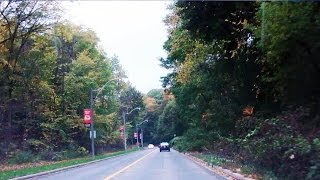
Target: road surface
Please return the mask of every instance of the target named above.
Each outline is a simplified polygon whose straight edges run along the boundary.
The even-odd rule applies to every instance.
[[[80,180],[119,180],[144,180],[148,179],[157,180],[193,180],[197,179],[206,180],[222,180],[223,178],[214,174],[210,171],[201,167],[174,150],[167,152],[166,151],[160,152],[158,148],[153,148],[155,149],[143,150],[118,157],[106,160],[80,167],[35,178],[33,179],[50,180],[61,180],[65,179]]]

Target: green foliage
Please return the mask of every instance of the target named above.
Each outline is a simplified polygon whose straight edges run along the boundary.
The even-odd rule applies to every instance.
[[[211,154],[200,154],[198,155],[197,156],[197,157],[203,160],[209,164],[209,165],[213,165],[220,166],[224,165],[228,162],[231,161],[224,158]]]
[[[285,2],[279,3],[262,3],[258,16],[261,22],[261,26],[256,34],[260,39],[259,43],[264,54],[264,57],[258,61],[262,66],[261,81],[267,86],[265,90],[268,94],[272,95],[270,101],[279,101],[283,103],[288,103],[292,104],[305,103],[319,96],[319,81],[319,69],[320,65],[318,60],[320,44],[319,43],[319,23],[320,12],[315,9],[319,9],[319,3],[307,3],[303,2],[299,3]]]
[[[201,129],[195,127],[194,129],[189,129],[185,134],[185,136],[178,136],[174,138],[170,141],[170,143],[173,147],[179,151],[185,152],[186,151],[203,151],[208,149],[205,147],[209,147],[210,145],[208,141],[206,140],[207,138],[206,136]]]
[[[311,143],[298,131],[294,127],[283,121],[283,119],[272,118],[263,120],[259,119],[253,119],[241,120],[244,121],[254,121],[252,122],[242,122],[242,125],[238,124],[240,126],[244,126],[248,123],[254,123],[253,130],[247,130],[248,134],[243,134],[237,142],[236,140],[237,145],[240,149],[240,155],[242,160],[255,164],[259,164],[259,167],[270,170],[276,173],[279,177],[296,178],[298,179],[306,177],[311,166],[307,164],[313,161],[312,159],[316,157],[314,151],[316,147]],[[306,164],[302,167],[301,163]]]
[[[10,164],[20,164],[25,163],[34,162],[38,161],[38,157],[36,155],[29,151],[18,151],[10,155],[8,162]]]
[[[312,146],[311,166],[309,168],[307,176],[307,179],[316,179],[320,178],[320,139],[318,138],[314,138],[313,141],[311,146]]]
[[[40,140],[36,139],[28,139],[25,143],[25,145],[24,145],[26,149],[28,149],[33,152],[35,153],[38,152],[43,152],[48,150],[49,148],[48,144],[47,144]]]
[[[185,152],[189,150],[189,145],[188,147],[189,143],[188,145],[187,140],[185,137],[181,136],[178,136],[174,138],[170,141],[170,145],[175,149],[181,152]]]
[[[162,94],[164,90],[162,89],[154,89],[150,90],[147,94],[147,96],[152,97],[155,99],[157,104],[160,104],[161,103],[163,98],[162,95]]]
[[[127,85],[121,80],[125,75],[116,57],[110,58],[99,48],[97,35],[92,31],[68,22],[55,22],[59,12],[55,2],[37,1],[28,2],[22,1],[8,1],[0,3],[2,26],[0,28],[0,71],[1,75],[0,80],[0,140],[1,144],[0,159],[7,160],[10,152],[21,152],[13,162],[27,161],[32,154],[36,154],[40,158],[46,160],[57,160],[82,156],[88,153],[86,149],[90,149],[88,133],[83,124],[83,109],[90,107],[90,89],[97,90],[102,87],[99,95],[95,94],[94,114],[98,133],[97,148],[99,153],[101,148],[112,144],[121,144],[118,133],[120,115],[116,113],[120,103],[114,94],[125,89]],[[131,105],[139,105],[143,110],[142,95],[135,90],[129,90],[135,102]],[[118,81],[111,80],[119,77]],[[16,29],[15,34],[11,29]],[[129,119],[133,120],[134,115]]]
[[[63,151],[55,153],[53,157],[52,156],[52,160],[59,161],[67,159],[71,159],[79,157],[83,157],[89,154],[88,149],[87,151],[84,147],[80,147],[76,148],[74,147]]]
[[[120,97],[120,101],[123,105],[124,106],[128,108],[128,110],[131,110],[137,107],[141,108],[140,109],[140,110],[144,110],[144,107],[142,98],[142,94],[133,87],[129,85],[122,93]],[[130,114],[137,114],[138,111],[134,111]]]
[[[174,126],[177,110],[174,100],[170,100],[166,105],[162,113],[159,117],[157,127],[157,135],[159,139],[160,142],[169,141],[174,137]]]
[[[188,145],[188,150],[195,151],[202,151],[206,149],[207,146],[208,148],[209,142],[205,139],[207,139],[207,135],[202,129],[195,127],[187,130],[185,134],[186,134],[186,138]]]
[[[178,134],[179,138],[173,139],[179,144],[175,147],[182,151],[193,150],[205,152],[212,151],[224,157],[231,158],[242,163],[247,163],[267,172],[280,178],[299,179],[318,179],[319,169],[319,153],[317,145],[319,134],[319,77],[319,26],[319,3],[311,2],[201,2],[179,1],[170,6],[171,12],[165,19],[169,34],[164,46],[168,56],[159,60],[163,67],[173,71],[163,78],[163,84],[175,97],[175,108],[170,108],[169,114],[167,105],[160,110],[158,129],[164,129],[173,134]],[[158,131],[165,135],[164,131]]]

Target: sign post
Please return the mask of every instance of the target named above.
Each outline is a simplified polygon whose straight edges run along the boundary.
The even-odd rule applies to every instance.
[[[90,92],[90,104],[91,116],[90,131],[93,132],[94,130],[94,118],[93,114],[94,116],[93,110],[94,106],[93,93],[93,89],[91,89]],[[95,156],[95,150],[94,143],[94,139],[95,138],[91,137],[91,144],[92,158],[96,157]]]
[[[143,147],[143,129],[141,129],[140,137],[141,141],[142,149]]]
[[[93,133],[93,137],[92,136],[92,131],[90,131],[90,138],[95,138],[96,138],[96,131],[94,129]]]

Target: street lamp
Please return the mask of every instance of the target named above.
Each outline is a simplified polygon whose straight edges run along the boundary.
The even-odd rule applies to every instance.
[[[137,145],[139,149],[138,139],[139,135],[138,137],[138,126],[139,126],[145,122],[148,122],[148,119],[145,120],[137,124],[136,125],[137,141]],[[141,138],[142,141],[141,142],[143,143],[143,141]],[[143,144],[142,145],[143,148]],[[142,132],[142,131],[141,130],[141,132]]]
[[[125,116],[130,114],[135,110],[140,110],[140,107],[137,107],[133,109],[129,112],[125,112],[123,109],[122,113],[122,117],[124,122],[123,128],[124,138],[124,145],[125,151],[127,151],[126,136],[126,121]]]
[[[108,81],[100,88],[96,90],[92,89],[90,89],[90,101],[91,117],[91,125],[90,130],[91,134],[90,132],[91,138],[90,136],[91,140],[91,147],[92,155],[93,159],[95,156],[94,139],[94,121],[93,123],[94,119],[94,108],[95,100],[96,100],[98,96],[109,82],[116,80],[118,80],[118,78],[113,78],[115,79],[112,79]],[[93,92],[97,92],[97,94],[93,100]]]

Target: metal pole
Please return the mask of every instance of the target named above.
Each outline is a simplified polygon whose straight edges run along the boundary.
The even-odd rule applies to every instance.
[[[90,100],[91,116],[91,129],[90,127],[91,134],[90,132],[91,136],[91,144],[92,158],[96,157],[95,156],[94,141],[94,121],[93,123],[94,119],[94,110],[93,112],[94,108],[93,95],[93,91],[91,88],[90,93]]]
[[[144,146],[143,143],[143,129],[141,127],[141,138],[142,150]]]
[[[136,132],[137,134],[136,139],[137,137],[136,142],[137,146],[139,149],[139,144],[138,140],[139,136],[138,131],[138,126],[136,124]]]
[[[125,115],[126,113],[123,109],[122,114],[122,116],[124,124],[123,126],[124,136],[124,143],[125,153],[127,151],[126,136],[126,124]]]

